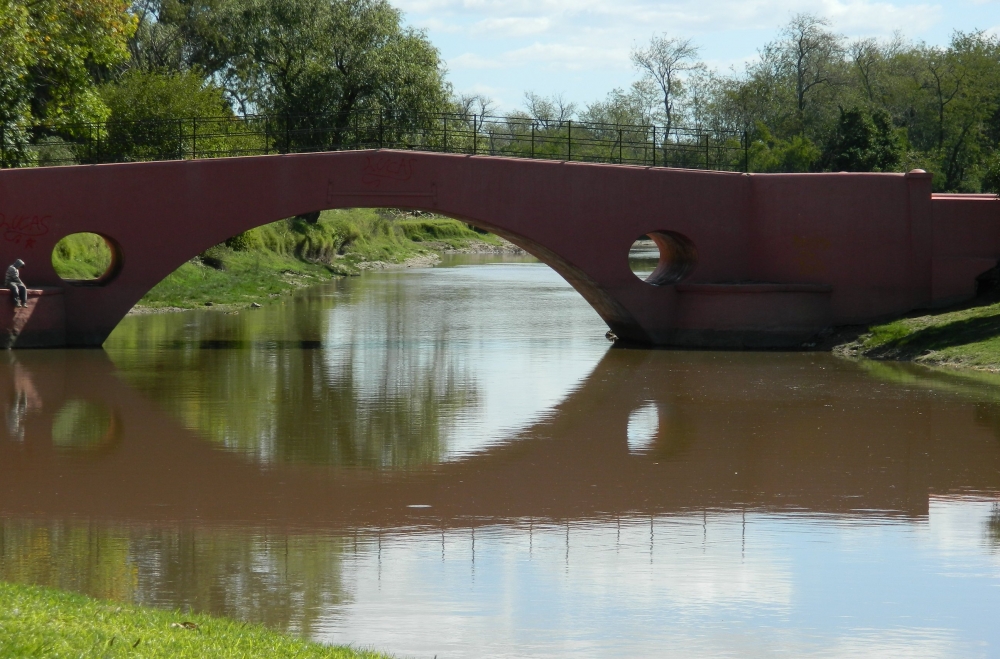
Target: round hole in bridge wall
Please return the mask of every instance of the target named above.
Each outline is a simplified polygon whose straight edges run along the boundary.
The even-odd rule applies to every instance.
[[[71,284],[90,285],[98,285],[108,282],[116,275],[121,263],[120,251],[117,245],[107,237],[95,233],[81,232],[65,236],[54,247],[51,259],[53,267],[60,278]]]
[[[654,231],[642,236],[634,242],[629,252],[629,265],[633,273],[648,284],[658,286],[677,283],[691,274],[697,265],[697,251],[692,241],[679,233],[668,231]]]

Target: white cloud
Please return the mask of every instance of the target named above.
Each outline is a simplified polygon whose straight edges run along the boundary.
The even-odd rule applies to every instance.
[[[569,33],[597,18],[607,21],[599,27],[620,26],[641,34],[666,29],[676,33],[702,32],[735,29],[773,29],[786,22],[792,15],[802,12],[813,13],[828,18],[836,29],[865,34],[889,34],[898,29],[919,32],[939,22],[945,13],[941,5],[932,3],[874,2],[870,0],[762,0],[744,2],[736,0],[684,0],[668,3],[645,0],[539,0],[513,0],[509,2],[494,0],[406,0],[400,5],[408,14],[443,13],[466,18],[473,33],[492,22],[498,25],[508,24],[519,27],[511,35],[533,34],[553,27]]]
[[[478,22],[471,27],[472,34],[481,34],[493,37],[518,37],[539,34],[549,30],[552,22],[550,17],[506,17],[498,18],[492,17]]]
[[[535,43],[528,46],[505,52],[493,57],[484,57],[474,53],[465,53],[448,61],[449,69],[455,70],[468,69],[495,69],[528,66],[569,71],[589,71],[602,68],[628,68],[628,48],[616,49],[600,48],[564,43]]]

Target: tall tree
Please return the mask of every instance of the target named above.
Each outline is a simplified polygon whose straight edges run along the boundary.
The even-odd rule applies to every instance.
[[[663,118],[667,135],[672,131],[678,110],[677,103],[684,93],[683,78],[686,73],[703,66],[697,59],[699,48],[688,40],[664,35],[653,36],[646,46],[632,49],[631,58],[634,65],[641,73],[655,84],[659,90],[662,98]]]
[[[128,58],[127,43],[135,28],[136,22],[127,0],[0,0],[0,123],[3,127],[3,156],[7,164],[25,163],[27,158],[26,143],[44,134],[47,130],[39,127],[42,123],[61,126],[63,131],[72,131],[75,124],[102,119],[108,113],[96,90],[95,78]]]
[[[524,107],[528,114],[533,120],[546,127],[552,124],[558,125],[573,118],[576,112],[576,104],[566,100],[562,94],[558,94],[551,97],[545,97],[530,91],[524,94]]]
[[[977,188],[973,176],[979,162],[986,156],[983,149],[995,148],[988,144],[988,123],[1000,107],[1000,40],[983,32],[954,34],[949,48],[920,48],[921,65],[915,72],[915,79],[920,91],[914,102],[915,118],[910,129],[911,142],[928,155],[931,167],[935,172],[935,186],[942,190],[956,191]]]
[[[892,171],[902,162],[903,148],[897,132],[888,113],[883,110],[868,111],[862,108],[852,108],[848,110],[841,110],[841,115],[835,131],[827,145],[824,155],[824,166],[831,171],[870,172]]]
[[[653,123],[658,104],[657,91],[649,79],[642,79],[633,83],[627,91],[619,88],[612,90],[605,99],[589,104],[581,114],[580,118],[584,121],[589,122],[620,125],[647,126]]]
[[[209,17],[195,10],[194,0],[171,0],[187,10],[185,21],[197,16],[199,28],[185,28],[191,42],[192,62],[217,75],[243,110],[256,110],[290,117],[308,115],[333,124],[332,141],[338,141],[357,112],[376,111],[406,117],[446,109],[449,93],[439,55],[423,33],[403,26],[401,14],[385,0],[201,0],[216,7]]]
[[[788,84],[794,105],[794,132],[810,133],[814,124],[823,120],[822,113],[831,110],[830,95],[822,96],[822,92],[832,92],[841,81],[841,72],[844,63],[843,56],[842,37],[827,30],[828,21],[809,14],[799,14],[794,17],[782,31],[778,40],[766,45],[761,52],[761,70],[777,84]]]

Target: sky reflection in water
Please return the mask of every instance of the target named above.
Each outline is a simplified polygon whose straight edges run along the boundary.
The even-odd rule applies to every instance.
[[[377,274],[331,284],[253,313],[198,312],[127,319],[105,351],[12,352],[0,366],[6,433],[0,444],[0,579],[58,585],[107,598],[208,611],[253,620],[325,641],[372,645],[405,656],[826,656],[985,657],[1000,653],[994,615],[1000,605],[1000,388],[991,375],[961,376],[890,364],[852,363],[817,354],[686,352],[609,349],[597,315],[546,267],[531,263],[486,264],[471,257],[446,268]]]

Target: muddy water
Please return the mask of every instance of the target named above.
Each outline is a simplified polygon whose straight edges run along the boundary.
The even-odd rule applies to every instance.
[[[1000,655],[1000,404],[1000,381],[877,363],[852,363],[817,354],[646,351],[610,348],[601,322],[578,296],[543,265],[515,259],[492,263],[468,257],[434,269],[376,273],[319,287],[257,310],[231,315],[211,311],[128,318],[102,351],[16,351],[0,362],[0,402],[4,409],[0,457],[0,579],[60,586],[102,597],[246,618],[321,641],[371,646],[406,657],[817,656],[987,657]]]

